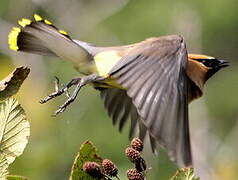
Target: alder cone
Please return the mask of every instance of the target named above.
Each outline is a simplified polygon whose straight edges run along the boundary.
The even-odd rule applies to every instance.
[[[102,175],[101,169],[99,164],[95,162],[85,162],[83,165],[83,171],[90,175],[91,176],[95,178],[103,178],[103,173]]]
[[[135,163],[141,156],[140,152],[134,149],[134,148],[129,147],[125,149],[125,154],[131,162]]]
[[[102,161],[102,165],[104,173],[109,176],[113,177],[117,176],[118,172],[118,170],[115,164],[111,161],[107,159],[105,159]]]
[[[144,180],[144,178],[143,174],[135,169],[128,169],[127,172],[127,178],[130,180]]]
[[[142,152],[144,147],[143,142],[138,138],[133,138],[131,142],[131,147],[136,150],[140,152]]]

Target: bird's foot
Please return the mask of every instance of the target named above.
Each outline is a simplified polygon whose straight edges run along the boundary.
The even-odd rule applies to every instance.
[[[69,98],[60,106],[59,107],[52,116],[56,116],[61,113],[65,111],[65,110],[76,98],[81,88],[85,85],[89,83],[94,82],[100,78],[96,75],[92,74],[93,75],[86,76],[79,78],[75,78],[71,80],[68,84],[61,89],[58,88],[58,84],[56,81],[56,91],[49,95],[44,99],[42,100],[46,100],[46,102],[50,99],[51,99],[64,93],[66,93],[66,96]],[[76,88],[75,89],[72,94],[72,95],[69,94],[67,90],[69,90],[67,89],[73,85],[75,85],[77,84]]]
[[[70,105],[76,98],[79,91],[80,91],[81,87],[85,85],[83,82],[83,80],[81,80],[77,85],[77,86],[74,91],[72,95],[68,97],[68,99],[60,106],[59,107],[52,116],[55,116],[65,111],[66,107]]]
[[[73,85],[79,84],[77,83],[82,79],[80,78],[73,78],[70,82],[65,85],[62,86],[62,88],[59,88],[60,84],[59,86],[59,78],[57,77],[55,77],[55,91],[47,96],[41,100],[40,101],[41,104],[43,104],[56,97],[61,95],[61,94],[65,93],[67,97],[70,97],[70,95],[68,91],[69,88]]]

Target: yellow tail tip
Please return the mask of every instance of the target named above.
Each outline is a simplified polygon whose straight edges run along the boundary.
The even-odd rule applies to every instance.
[[[45,19],[44,18],[44,22],[49,25],[53,25],[52,24],[49,20]]]
[[[33,16],[35,21],[38,21],[36,22],[41,21],[45,21],[43,22],[49,25],[52,25],[52,22],[48,21],[50,20],[44,19],[40,16],[41,15],[35,14]]]
[[[62,30],[58,30],[58,32],[64,35],[68,35],[68,33],[66,31]]]
[[[18,36],[21,31],[21,29],[17,27],[13,27],[11,31],[8,36],[8,44],[10,49],[16,51],[19,49],[17,45],[17,42]]]
[[[18,24],[23,27],[24,27],[31,24],[32,21],[28,19],[23,18],[23,19],[18,21]]]
[[[37,21],[42,21],[44,19],[42,17],[37,14],[34,14],[33,16],[36,22]]]

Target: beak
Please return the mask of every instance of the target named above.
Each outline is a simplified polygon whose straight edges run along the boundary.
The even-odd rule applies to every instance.
[[[225,60],[219,60],[219,67],[224,68],[224,67],[228,67],[229,66],[229,62]]]

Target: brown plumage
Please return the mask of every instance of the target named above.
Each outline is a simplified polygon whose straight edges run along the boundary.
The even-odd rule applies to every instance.
[[[188,104],[193,100],[202,96],[204,83],[214,74],[223,67],[227,66],[226,62],[206,55],[188,54],[186,48],[184,40],[181,36],[175,35],[166,36],[146,39],[145,41],[125,46],[109,47],[98,47],[88,43],[71,39],[66,32],[60,30],[37,15],[35,15],[33,21],[24,19],[20,22],[22,28],[14,28],[9,35],[9,47],[14,50],[40,54],[45,55],[56,55],[68,61],[72,62],[75,68],[85,76],[74,79],[63,88],[51,94],[40,102],[44,103],[65,92],[73,85],[77,85],[73,94],[56,112],[56,114],[63,112],[68,105],[75,99],[81,87],[87,84],[91,84],[99,91],[104,102],[105,107],[114,124],[119,124],[120,132],[129,118],[131,123],[130,133],[131,138],[134,134],[137,125],[139,128],[139,136],[143,141],[147,133],[150,139],[153,152],[158,145],[167,149],[170,158],[176,162],[179,166],[187,167],[192,165],[192,157],[189,132],[188,109]]]

